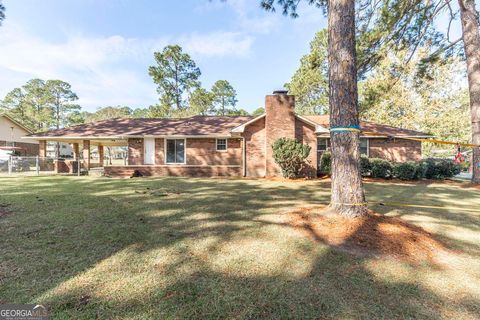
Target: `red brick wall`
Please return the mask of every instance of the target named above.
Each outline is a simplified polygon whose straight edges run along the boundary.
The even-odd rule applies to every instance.
[[[56,173],[77,173],[78,171],[78,161],[70,160],[55,160],[54,165],[54,169]]]
[[[242,170],[241,166],[196,166],[174,165],[165,165],[161,166],[110,166],[104,168],[105,175],[117,177],[128,177],[132,175],[135,170],[137,170],[145,176],[196,176],[200,177],[223,176],[242,176]]]
[[[292,131],[288,125],[283,124],[281,119],[274,118],[270,120],[275,122],[277,127],[284,127],[288,129],[281,131],[278,130],[272,133],[273,130],[270,130],[270,134],[274,136],[269,138],[266,126],[266,118],[257,121],[251,124],[246,127],[243,135],[245,139],[246,147],[246,176],[259,177],[273,175],[280,176],[281,172],[276,163],[274,163],[271,146],[267,143],[272,143],[277,139],[281,137],[294,138],[303,143],[307,144],[312,147],[309,157],[307,158],[309,165],[305,174],[312,176],[316,176],[317,158],[317,138],[315,132],[315,128],[299,120],[294,119]],[[266,169],[270,165],[270,172]],[[283,120],[289,122],[289,118]],[[285,109],[285,106],[280,106]],[[270,163],[268,160],[270,156]]]
[[[243,136],[245,138],[246,150],[246,176],[255,177],[261,177],[265,176],[266,172],[265,147],[266,143],[265,138],[265,117],[254,122],[246,127]]]
[[[186,142],[186,157],[187,165],[242,165],[242,158],[241,139],[227,139],[227,151],[216,151],[216,138],[189,138]]]
[[[227,139],[227,151],[216,151],[216,138],[188,138],[186,141],[186,157],[187,165],[242,165],[242,156],[241,139],[235,138]],[[144,165],[144,160],[143,139],[128,139],[128,165]],[[165,165],[165,139],[161,138],[155,138],[155,165]]]
[[[298,141],[311,147],[311,150],[306,162],[307,162],[307,166],[304,172],[305,175],[310,176],[316,176],[317,170],[317,137],[315,131],[315,127],[311,126],[300,120],[296,118],[295,123],[295,137]]]
[[[28,143],[20,142],[15,142],[15,146],[18,147],[22,148],[22,150],[19,150],[21,156],[35,156],[39,155],[39,144]],[[8,142],[4,141],[1,141],[0,139],[0,146],[6,146]]]
[[[165,163],[164,151],[165,145],[165,140],[162,138],[156,138],[155,141],[155,164],[157,165],[161,165]]]
[[[131,165],[143,165],[144,161],[143,140],[144,139],[138,138],[131,138],[133,139],[128,139],[128,164]]]
[[[421,160],[422,156],[421,142],[417,141],[398,139],[389,139],[373,138],[369,140],[369,158],[382,158],[397,162],[412,161],[417,161]]]
[[[294,114],[295,97],[291,95],[267,95],[265,103],[265,111],[266,115],[265,119],[266,137],[266,176],[281,176],[281,169],[275,162],[273,158],[272,144],[278,139],[283,137],[292,138],[295,136],[295,112]]]

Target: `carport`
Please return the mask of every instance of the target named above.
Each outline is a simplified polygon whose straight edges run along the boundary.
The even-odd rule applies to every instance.
[[[72,173],[77,172],[77,167],[81,164],[82,168],[88,171],[94,168],[103,168],[105,164],[105,148],[112,147],[127,147],[128,143],[126,139],[107,137],[109,138],[93,137],[56,137],[40,138],[36,137],[39,142],[39,158],[47,158],[47,142],[58,142],[67,143],[71,145],[73,152],[73,157],[70,159],[55,159],[55,172],[60,173]],[[96,147],[97,148],[96,157],[92,157],[92,149]]]

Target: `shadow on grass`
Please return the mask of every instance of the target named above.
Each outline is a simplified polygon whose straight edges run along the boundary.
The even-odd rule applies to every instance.
[[[57,311],[57,316],[93,318],[91,317],[107,318],[111,317],[140,318],[244,318],[248,319],[269,318],[273,319],[284,318],[312,319],[325,318],[411,318],[436,319],[444,317],[444,309],[467,311],[474,315],[478,313],[478,300],[470,300],[466,299],[454,306],[443,307],[445,300],[426,288],[414,283],[381,281],[363,266],[365,259],[357,258],[353,261],[350,257],[328,248],[322,256],[317,258],[308,275],[294,279],[282,276],[236,276],[231,273],[221,273],[204,267],[180,278],[169,285],[146,293],[141,297],[125,297],[118,301],[93,295],[91,303],[84,306],[79,305],[79,297],[90,293],[88,287],[73,287],[62,295],[57,295],[50,303]]]
[[[126,180],[59,178],[18,179],[15,185],[1,186],[2,195],[0,202],[10,203],[14,213],[0,220],[2,247],[0,251],[0,301],[5,302],[44,302],[51,306],[56,317],[105,318],[119,317],[144,318],[328,318],[336,317],[369,318],[438,318],[443,315],[445,299],[414,281],[379,279],[368,266],[371,259],[355,257],[330,248],[313,244],[310,240],[296,237],[288,240],[289,249],[303,254],[297,266],[308,264],[308,272],[295,274],[295,253],[285,253],[286,260],[282,266],[266,259],[262,269],[262,254],[273,256],[270,252],[252,249],[259,272],[250,272],[250,262],[242,260],[244,246],[238,245],[240,263],[230,259],[220,267],[214,264],[211,257],[223,257],[226,244],[256,239],[260,242],[280,232],[288,238],[294,231],[274,220],[265,219],[270,215],[278,215],[294,207],[328,203],[329,191],[324,183],[292,184],[242,180],[185,179],[175,178]],[[475,314],[479,301],[466,298],[457,305],[448,308]],[[82,304],[81,296],[88,297],[88,303]],[[201,251],[196,245],[207,241]],[[126,288],[139,287],[129,294]],[[267,269],[273,263],[276,269]]]
[[[420,182],[416,185],[412,183],[404,183],[393,186],[387,183],[381,183],[367,184],[367,197],[370,201],[391,202],[403,204],[418,204],[420,207],[383,206],[376,204],[370,207],[377,212],[405,219],[414,223],[426,223],[435,227],[436,237],[449,245],[452,249],[459,250],[472,254],[480,254],[480,243],[476,241],[467,241],[457,237],[448,236],[449,234],[466,232],[476,234],[480,233],[480,200],[479,191],[475,188],[465,188],[465,184],[453,184],[449,182],[444,183],[428,181],[429,182]],[[445,207],[449,209],[439,209]]]

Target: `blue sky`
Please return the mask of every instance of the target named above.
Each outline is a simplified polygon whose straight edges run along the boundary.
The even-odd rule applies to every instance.
[[[134,107],[144,107],[155,103],[158,98],[154,84],[148,74],[148,66],[153,64],[153,52],[161,50],[165,45],[179,43],[193,58],[202,71],[201,82],[208,89],[216,80],[223,79],[230,81],[237,90],[239,102],[237,106],[251,111],[264,104],[264,96],[288,81],[298,66],[300,57],[308,51],[308,45],[315,32],[324,27],[326,22],[320,10],[306,6],[300,8],[301,19],[294,19],[262,11],[257,0],[229,0],[225,3],[218,0],[164,0],[160,1],[138,0],[3,0],[7,16],[0,30],[0,98],[12,89],[35,77],[46,79],[58,78],[71,83],[78,95],[83,108],[90,111],[105,105],[126,105]]]
[[[71,83],[84,109],[92,111],[99,107],[110,105],[127,105],[133,107],[145,107],[155,103],[158,99],[155,86],[148,74],[147,67],[153,64],[153,52],[159,51],[167,44],[180,44],[193,58],[202,71],[201,82],[208,89],[216,80],[223,79],[230,81],[237,90],[239,102],[238,107],[251,111],[264,104],[264,96],[288,81],[298,66],[300,57],[309,51],[309,43],[316,32],[327,25],[320,9],[304,5],[299,8],[300,19],[292,19],[277,13],[265,12],[259,8],[259,0],[229,0],[225,2],[218,0],[86,0],[3,0],[7,16],[0,28],[0,99],[13,88],[23,85],[30,78],[60,79]],[[459,34],[459,27],[455,26],[454,34]]]

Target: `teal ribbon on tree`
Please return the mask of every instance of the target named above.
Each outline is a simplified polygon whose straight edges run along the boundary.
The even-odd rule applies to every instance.
[[[330,131],[333,132],[361,132],[361,130],[360,125],[353,125],[349,126],[335,126],[330,128]]]

